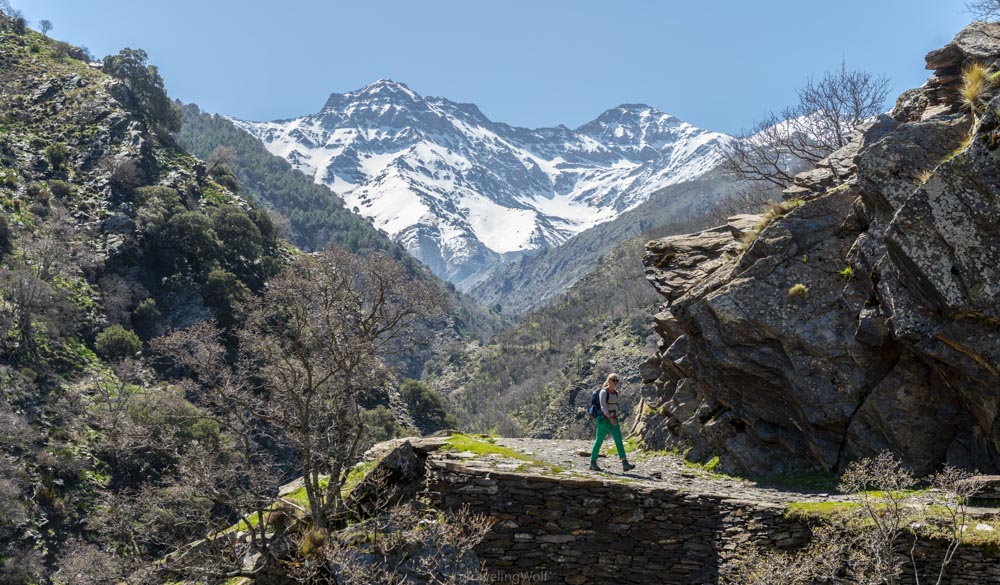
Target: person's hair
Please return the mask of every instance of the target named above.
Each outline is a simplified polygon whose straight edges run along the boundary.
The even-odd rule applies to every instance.
[[[615,373],[610,373],[607,377],[602,387],[606,389],[610,387],[610,382],[613,380],[617,382],[619,381],[619,376]]]

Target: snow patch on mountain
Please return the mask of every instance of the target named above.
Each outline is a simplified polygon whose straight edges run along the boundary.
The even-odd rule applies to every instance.
[[[262,141],[270,152],[282,157],[315,180],[327,186],[442,276],[465,290],[480,280],[498,264],[531,250],[558,245],[577,234],[637,206],[663,187],[695,179],[719,165],[720,147],[731,137],[701,129],[642,104],[626,104],[609,110],[574,131],[564,127],[529,129],[492,122],[475,105],[456,103],[440,97],[422,97],[400,83],[383,78],[355,92],[332,94],[319,114],[272,122],[231,121]]]

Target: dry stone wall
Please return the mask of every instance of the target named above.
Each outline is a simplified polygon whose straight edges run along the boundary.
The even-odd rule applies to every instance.
[[[562,583],[580,585],[672,584],[680,585],[717,584],[729,568],[732,559],[751,544],[791,551],[807,542],[811,532],[805,523],[785,517],[784,506],[744,498],[686,492],[635,482],[491,471],[440,458],[427,458],[425,495],[437,506],[453,510],[467,505],[477,513],[488,514],[495,522],[475,551],[486,566],[491,583]],[[1000,562],[976,548],[963,548],[956,557],[946,585],[1000,584]],[[943,547],[928,545],[918,548],[919,562],[933,567],[939,558]],[[911,575],[903,583],[914,583]]]

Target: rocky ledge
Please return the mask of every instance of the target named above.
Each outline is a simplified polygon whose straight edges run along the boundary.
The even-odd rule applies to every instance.
[[[1000,123],[997,84],[991,81],[971,109],[958,98],[964,69],[975,64],[1000,70],[1000,24],[976,23],[963,31],[946,47],[925,58],[934,76],[923,86],[902,94],[892,112],[866,125],[843,150],[796,180],[782,212],[751,220],[740,216],[721,228],[649,242],[644,262],[648,279],[667,300],[654,324],[662,339],[659,354],[644,365],[642,437],[649,447],[691,447],[690,457],[721,456],[723,470],[768,473],[810,468],[841,471],[848,461],[890,448],[920,475],[947,463],[988,471],[1000,467],[1000,166]]]
[[[809,516],[788,513],[794,509],[816,509],[836,501],[848,506],[847,497],[812,491],[776,488],[718,474],[693,466],[674,454],[637,451],[629,455],[639,466],[627,475],[616,471],[617,458],[608,454],[605,473],[589,472],[589,442],[569,440],[500,439],[454,435],[448,438],[404,439],[378,445],[371,455],[378,460],[368,476],[390,476],[406,497],[418,497],[439,510],[466,507],[490,518],[490,527],[475,550],[491,582],[594,584],[669,583],[686,585],[721,582],[736,557],[750,545],[789,550],[808,542],[811,533]],[[1000,566],[987,550],[971,546],[962,547],[953,564],[953,584],[1000,583]],[[938,562],[945,543],[930,541],[921,544],[920,562]],[[995,530],[997,509],[980,509],[975,530]],[[365,494],[366,478],[353,493]]]

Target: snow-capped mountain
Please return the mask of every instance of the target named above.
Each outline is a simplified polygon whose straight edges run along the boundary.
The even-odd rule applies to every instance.
[[[538,248],[558,245],[572,236],[635,207],[660,188],[699,177],[719,163],[719,146],[731,138],[723,134],[703,130],[645,105],[625,104],[602,113],[597,119],[574,130],[564,127],[525,129],[491,121],[473,104],[456,103],[440,97],[422,97],[397,81],[379,80],[357,91],[332,95],[319,113],[289,120],[270,122],[232,121],[263,142],[270,152],[283,157],[318,182],[328,186],[360,214],[367,216],[436,272],[464,290],[473,285],[501,262]]]

